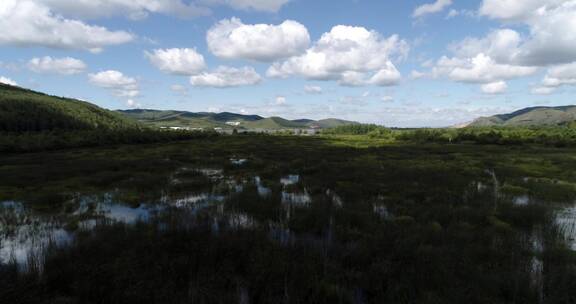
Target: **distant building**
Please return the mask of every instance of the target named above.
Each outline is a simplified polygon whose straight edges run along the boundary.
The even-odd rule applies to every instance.
[[[294,129],[293,132],[294,135],[307,136],[313,136],[321,133],[321,130],[318,128],[309,128],[307,129]]]
[[[179,130],[194,131],[203,130],[203,128],[198,128],[182,127],[178,127],[170,126],[172,127],[162,126],[164,127],[160,127],[160,129],[169,130]]]

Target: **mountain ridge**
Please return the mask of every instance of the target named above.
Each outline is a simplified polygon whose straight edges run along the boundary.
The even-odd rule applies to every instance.
[[[249,129],[269,129],[276,130],[285,129],[316,128],[321,129],[332,128],[343,125],[348,125],[359,124],[358,122],[332,118],[318,120],[306,119],[297,119],[291,120],[276,116],[272,117],[263,117],[259,115],[250,115],[227,112],[216,113],[208,112],[195,112],[171,110],[136,109],[130,110],[117,110],[117,112],[150,126],[161,127],[196,128]]]
[[[568,105],[564,106],[550,107],[543,106],[527,107],[510,113],[493,115],[494,116],[480,117],[476,119],[467,126],[472,127],[508,126],[512,127],[518,126],[557,126],[570,124],[576,121],[576,105]]]

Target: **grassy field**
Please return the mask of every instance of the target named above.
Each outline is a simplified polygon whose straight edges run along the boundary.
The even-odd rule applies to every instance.
[[[74,237],[67,246],[48,246],[41,257],[30,257],[25,272],[14,262],[0,266],[0,303],[225,303],[246,301],[255,303],[572,303],[576,300],[576,254],[557,214],[573,207],[576,196],[576,149],[527,145],[516,146],[421,144],[394,143],[366,136],[285,137],[281,136],[221,136],[174,143],[71,150],[45,153],[5,154],[0,159],[0,202],[19,202],[28,222],[11,207],[0,207],[1,233],[5,242],[23,225],[35,219],[50,218],[54,226],[61,227]],[[148,210],[147,218],[134,221],[116,221],[97,211],[104,200],[131,211]]]

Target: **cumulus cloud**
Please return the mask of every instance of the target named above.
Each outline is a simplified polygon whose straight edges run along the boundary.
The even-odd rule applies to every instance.
[[[496,94],[500,94],[504,93],[507,89],[508,87],[506,82],[502,81],[498,81],[496,82],[488,83],[481,86],[481,89],[483,93],[488,94],[492,94],[492,95]]]
[[[439,13],[449,6],[452,5],[452,0],[437,0],[433,3],[425,4],[420,6],[415,9],[412,15],[415,18],[419,18],[429,14]]]
[[[532,94],[543,95],[547,95],[552,93],[558,88],[564,86],[576,86],[576,62],[570,64],[560,65],[550,68],[548,70],[545,76],[542,81],[541,85],[532,89]]]
[[[56,12],[64,15],[82,19],[93,18],[119,16],[127,16],[132,19],[142,19],[146,17],[151,13],[156,13],[174,15],[181,17],[192,17],[210,15],[210,9],[199,6],[194,3],[187,4],[180,0],[82,0],[33,0],[33,1],[44,4]]]
[[[204,70],[206,66],[204,57],[195,50],[197,49],[179,48],[175,48],[171,49],[157,49],[151,52],[145,52],[146,56],[152,64],[160,70],[166,73],[178,75],[194,75]]]
[[[442,57],[438,62],[432,73],[435,77],[442,76],[446,76],[452,80],[459,82],[470,83],[480,83],[484,84],[522,77],[532,75],[539,70],[535,67],[516,66],[505,64],[500,64],[496,62],[490,57],[481,53],[472,58],[454,58]]]
[[[509,51],[511,55],[504,58],[509,63],[524,65],[536,65],[541,66],[570,63],[576,61],[576,23],[576,0],[484,0],[478,13],[483,16],[509,23],[515,23],[528,27],[530,33],[525,37],[521,37],[517,32],[513,42],[509,45],[509,49],[503,48],[497,49],[501,52]],[[506,30],[511,34],[514,30]],[[490,40],[490,36],[483,40]]]
[[[454,57],[443,56],[436,64],[431,73],[434,77],[445,76],[454,81],[483,84],[482,91],[486,93],[500,93],[505,90],[505,80],[533,75],[542,67],[552,66],[540,85],[531,89],[531,94],[550,94],[559,86],[576,83],[576,78],[571,78],[572,63],[576,62],[576,0],[483,0],[477,14],[502,22],[506,27],[488,32],[484,37],[469,37],[449,46],[449,50],[453,53]],[[511,24],[518,28],[526,27],[527,31],[508,28]]]
[[[49,56],[46,56],[42,58],[33,58],[28,62],[27,67],[32,71],[38,73],[47,73],[67,75],[72,75],[82,73],[87,68],[86,64],[82,61],[74,58],[69,57],[61,58],[53,58]]]
[[[544,80],[543,84],[531,90],[533,94],[548,94],[552,92],[551,88],[571,82],[565,78],[555,76],[561,69],[570,69],[566,66],[576,61],[576,13],[576,0],[483,0],[479,10],[478,14],[504,23],[508,27],[490,31],[483,37],[468,37],[459,42],[451,44],[448,49],[453,53],[455,57],[442,57],[433,69],[431,74],[435,76],[443,75],[455,81],[484,84],[483,90],[488,87],[488,83],[497,83],[510,79],[532,75],[541,67],[552,66]],[[525,27],[528,31],[521,31],[521,27]],[[513,24],[516,29],[509,28]]]
[[[275,100],[274,104],[277,105],[285,105],[287,100],[285,96],[277,96],[275,99]]]
[[[201,74],[190,77],[190,82],[193,86],[202,87],[206,87],[225,88],[243,86],[255,85],[261,82],[263,78],[251,67],[235,68],[231,67],[221,66],[211,72],[205,72]]]
[[[402,78],[400,72],[396,68],[391,62],[387,62],[385,66],[377,71],[371,78],[368,83],[380,86],[393,86],[398,84]]]
[[[322,87],[318,86],[316,86],[306,85],[304,88],[305,93],[310,94],[312,94],[319,95],[323,93],[323,91]]]
[[[576,62],[574,63],[557,66],[549,69],[543,81],[543,84],[548,87],[558,87],[564,85],[576,85]]]
[[[283,78],[295,75],[314,80],[334,80],[343,85],[353,86],[373,84],[386,86],[396,84],[400,78],[400,74],[392,62],[393,59],[401,59],[405,57],[409,50],[408,44],[396,35],[384,39],[377,31],[370,31],[362,27],[356,27],[339,25],[332,28],[330,32],[324,33],[318,41],[302,55],[292,57],[284,61],[274,63],[267,71],[267,76]]]
[[[289,0],[203,0],[202,2],[207,4],[214,5],[226,5],[236,9],[245,10],[249,10],[269,12],[277,12],[285,5],[291,1]]]
[[[426,73],[415,70],[413,70],[412,72],[411,70],[410,78],[413,79],[421,79],[427,76],[427,74]]]
[[[133,107],[138,105],[134,98],[138,97],[140,94],[138,81],[134,78],[128,77],[119,71],[111,70],[104,71],[94,74],[89,74],[88,76],[90,83],[99,87],[109,90],[117,97],[126,99],[127,106]]]
[[[18,86],[18,83],[9,78],[2,76],[0,76],[0,83],[5,84],[6,84],[14,86]]]
[[[40,46],[52,48],[88,50],[92,52],[100,52],[104,47],[126,43],[135,39],[132,34],[122,31],[111,31],[103,27],[90,25],[77,20],[67,19],[55,14],[46,6],[31,0],[1,0],[0,5],[0,45],[9,45],[25,47]]]
[[[288,20],[278,25],[260,24],[249,25],[245,24],[237,18],[223,20],[219,22],[209,30],[206,37],[208,46],[211,52],[218,57],[229,59],[245,59],[261,61],[272,61],[300,54],[310,45],[310,37],[308,31],[305,26],[295,21]]]
[[[474,57],[481,53],[489,56],[499,62],[510,64],[515,62],[519,52],[519,48],[522,38],[518,32],[510,29],[500,29],[489,32],[485,37],[479,38],[469,37],[462,40],[462,41],[451,44],[448,48],[457,56],[463,58],[467,58]]]
[[[479,11],[480,15],[487,16],[494,19],[498,19],[508,21],[520,21],[528,19],[534,14],[538,12],[539,9],[545,7],[550,4],[557,4],[566,1],[562,0],[483,0]]]

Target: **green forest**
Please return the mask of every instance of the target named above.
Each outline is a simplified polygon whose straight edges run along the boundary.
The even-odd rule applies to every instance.
[[[70,148],[120,144],[164,142],[196,138],[203,136],[213,136],[209,133],[180,132],[176,131],[168,132],[147,127],[118,113],[104,109],[90,103],[73,99],[52,96],[17,87],[0,84],[0,152],[15,152],[38,151]]]
[[[362,135],[391,142],[440,143],[448,144],[467,143],[481,144],[510,145],[536,144],[557,146],[559,147],[572,146],[576,146],[576,124],[573,123],[565,126],[543,126],[521,127],[502,127],[498,126],[486,127],[447,128],[399,129],[393,129],[371,124],[342,126],[329,130],[324,131],[323,134],[328,135]]]

